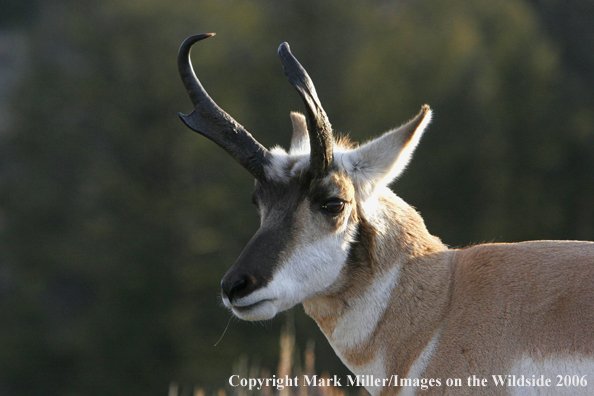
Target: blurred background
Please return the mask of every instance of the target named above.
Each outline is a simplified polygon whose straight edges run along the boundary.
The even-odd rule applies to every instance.
[[[299,306],[269,322],[250,323],[233,320],[219,301],[219,282],[260,223],[250,200],[253,181],[250,175],[213,143],[185,128],[176,115],[193,109],[177,74],[176,57],[178,46],[188,35],[217,31],[217,36],[194,46],[193,57],[197,73],[213,98],[267,147],[290,144],[290,110],[302,111],[301,99],[286,80],[275,50],[285,40],[315,81],[318,93],[336,130],[363,141],[411,119],[425,102],[434,109],[434,119],[408,170],[392,188],[421,212],[430,231],[454,248],[487,241],[517,241],[531,239],[594,239],[594,2],[587,0],[369,0],[282,1],[58,0],[3,0],[0,10],[0,395],[165,395],[171,381],[214,389],[225,386],[239,356],[272,369],[278,364],[279,330],[288,318],[295,324],[298,349],[314,339],[316,347],[316,370],[333,374],[347,373],[313,322]]]

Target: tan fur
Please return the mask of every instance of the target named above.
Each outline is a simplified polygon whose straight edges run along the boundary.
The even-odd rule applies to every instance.
[[[525,374],[589,375],[590,387],[569,389],[573,393],[592,394],[594,375],[594,243],[545,241],[510,244],[488,244],[452,251],[428,232],[420,215],[386,187],[403,173],[433,114],[426,104],[413,120],[359,147],[344,139],[334,140],[331,126],[310,78],[290,52],[287,42],[278,49],[288,78],[305,101],[310,124],[302,114],[292,113],[293,137],[289,153],[277,147],[268,151],[226,113],[211,111],[215,106],[196,78],[188,61],[190,45],[214,34],[190,36],[179,49],[180,73],[197,111],[181,118],[188,126],[222,146],[257,179],[255,197],[263,224],[221,282],[223,303],[239,317],[248,320],[265,320],[302,302],[307,313],[315,319],[341,359],[356,374],[387,377],[439,379],[442,384],[423,391],[408,387],[368,385],[367,389],[373,394],[476,395],[500,395],[523,393],[524,389],[445,387],[446,378],[516,374],[515,370],[525,370]],[[543,394],[540,389],[531,389],[530,394]],[[544,389],[549,395],[555,389]]]
[[[442,384],[422,391],[398,386],[367,388],[374,395],[420,394],[427,395],[508,395],[525,389],[489,386],[477,388],[465,386],[452,388],[445,385],[446,378],[466,379],[473,375],[483,378],[495,375],[538,373],[551,368],[558,375],[585,373],[594,381],[594,242],[537,241],[512,244],[483,244],[464,249],[449,249],[428,232],[420,215],[383,185],[386,173],[395,178],[406,165],[419,138],[417,128],[427,123],[428,108],[410,123],[365,146],[355,161],[341,156],[335,169],[323,178],[314,180],[310,191],[324,190],[327,197],[341,198],[346,204],[342,215],[329,218],[312,209],[312,203],[307,197],[299,207],[295,225],[301,238],[309,242],[356,226],[358,234],[350,248],[349,256],[337,279],[320,294],[302,302],[306,312],[316,321],[343,362],[356,374],[372,374],[385,378],[390,376],[440,379]],[[303,133],[304,119],[302,115],[295,122],[295,147]],[[390,150],[408,153],[404,161],[389,161]],[[346,140],[335,147],[348,151],[350,143]],[[558,389],[543,389],[548,395]],[[588,392],[591,388],[575,390]]]
[[[359,271],[353,276],[347,278],[342,290],[334,295],[324,297],[315,301],[307,301],[303,303],[307,313],[317,321],[326,335],[331,339],[334,327],[327,325],[336,321],[354,295],[365,293],[374,276],[379,276],[395,263],[410,261],[403,268],[403,283],[396,288],[390,298],[390,302],[378,329],[377,336],[351,351],[345,351],[346,358],[354,365],[361,365],[367,363],[373,358],[375,350],[387,344],[392,344],[395,348],[410,341],[411,337],[417,338],[419,334],[415,328],[404,329],[396,322],[403,319],[407,322],[431,323],[435,316],[432,312],[435,302],[445,294],[437,291],[447,289],[448,277],[444,265],[436,265],[431,260],[441,262],[448,260],[449,256],[444,245],[426,231],[424,224],[418,213],[408,206],[402,206],[394,197],[386,196],[380,199],[387,212],[394,211],[403,216],[393,216],[388,235],[374,235],[373,257],[370,258],[370,267]],[[425,337],[421,338],[415,351],[411,351],[410,365],[424,345],[423,338],[428,342],[433,333],[429,330]],[[394,329],[398,329],[399,341],[394,338]],[[429,312],[428,319],[423,318],[423,312]],[[418,292],[421,288],[425,290],[428,296]],[[408,366],[399,371],[404,375]],[[402,305],[408,305],[407,309],[401,310]],[[396,367],[396,363],[392,362],[388,365]],[[398,363],[406,366],[406,361]]]
[[[442,387],[429,389],[421,394],[442,394],[446,391],[456,394],[507,394],[507,387],[477,389],[471,388],[450,389],[444,386],[446,377],[466,379],[469,375],[486,376],[509,373],[515,363],[525,355],[537,361],[549,356],[554,358],[572,355],[594,357],[594,242],[529,242],[514,244],[486,244],[460,250],[450,250],[428,232],[417,212],[399,199],[388,194],[379,197],[384,219],[388,224],[383,234],[376,231],[366,243],[372,252],[369,267],[359,268],[354,277],[345,273],[341,288],[333,294],[303,302],[306,312],[315,319],[332,344],[336,344],[333,334],[341,317],[355,296],[366,292],[373,279],[395,265],[402,265],[399,280],[389,297],[390,301],[372,336],[355,347],[347,349],[334,347],[348,366],[354,368],[370,363],[382,351],[388,351],[384,358],[386,374],[406,377],[412,365],[432,338],[439,332],[439,341],[423,374],[424,378],[443,378]],[[399,387],[384,388],[382,394],[397,394]]]
[[[307,179],[307,138],[305,117],[293,114],[294,134],[290,155],[280,153],[271,173],[281,183],[298,181],[308,189],[294,209],[293,236],[280,255],[286,273],[311,257],[301,256],[303,247],[314,246],[320,249],[316,254],[329,254],[320,242],[340,238],[348,250],[332,250],[333,254],[344,254],[344,263],[332,273],[332,280],[302,301],[305,310],[318,324],[340,358],[356,374],[371,374],[381,378],[440,379],[441,385],[422,390],[398,386],[368,386],[371,395],[510,395],[527,391],[522,388],[494,387],[491,375],[552,373],[552,380],[557,375],[590,375],[589,381],[594,381],[594,242],[537,241],[512,244],[484,244],[462,249],[450,249],[428,232],[420,215],[386,187],[386,183],[399,175],[407,164],[419,138],[418,129],[427,125],[428,107],[405,126],[361,147],[352,157],[347,139],[341,142],[333,169],[322,177]],[[329,199],[341,199],[345,209],[335,216],[319,210],[320,202]],[[467,377],[489,378],[488,385],[477,388],[466,386]],[[530,394],[555,394],[557,388],[547,389],[527,389]],[[448,377],[465,381],[462,387],[446,387]],[[332,257],[324,256],[314,264],[332,262]],[[286,211],[276,209],[276,216],[283,219]],[[583,394],[593,388],[572,389]]]

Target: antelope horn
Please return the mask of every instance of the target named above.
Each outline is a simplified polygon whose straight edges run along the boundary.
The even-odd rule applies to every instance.
[[[333,148],[332,127],[318,97],[313,83],[306,71],[293,55],[290,50],[289,44],[286,42],[280,45],[278,52],[283,64],[283,68],[290,82],[295,88],[303,99],[305,105],[311,151],[310,156],[310,168],[314,175],[320,176],[326,173],[333,161]]]
[[[201,134],[217,144],[226,151],[258,180],[265,179],[264,165],[268,162],[268,150],[257,141],[253,137],[249,132],[216,104],[207,93],[196,76],[191,62],[190,55],[192,45],[201,40],[214,36],[214,33],[208,33],[188,37],[182,44],[178,53],[178,68],[180,76],[195,109],[190,115],[179,114],[181,120],[191,129]]]

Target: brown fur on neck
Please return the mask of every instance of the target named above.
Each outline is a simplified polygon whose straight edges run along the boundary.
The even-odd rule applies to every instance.
[[[353,365],[365,364],[375,357],[375,353],[382,345],[390,349],[390,344],[410,341],[408,334],[402,339],[394,339],[394,329],[403,327],[393,323],[394,319],[403,317],[397,308],[415,299],[424,300],[418,305],[434,304],[436,299],[447,299],[447,292],[427,298],[424,293],[434,294],[435,288],[446,290],[448,281],[444,281],[444,276],[433,276],[434,272],[445,272],[436,267],[428,266],[424,258],[444,255],[444,267],[447,267],[446,248],[439,239],[429,234],[420,216],[416,211],[394,195],[384,194],[379,199],[383,225],[380,229],[364,216],[362,208],[357,206],[358,226],[358,234],[356,240],[352,245],[347,263],[340,279],[329,294],[303,302],[306,313],[315,320],[332,344],[337,323],[346,310],[350,309],[349,303],[362,294],[367,292],[374,279],[388,273],[393,266],[401,266],[399,284],[395,286],[391,296],[385,296],[390,300],[388,307],[379,321],[377,330],[371,338],[349,351],[342,351],[342,355]],[[425,320],[415,318],[423,313],[405,312],[406,316],[411,315],[410,320],[431,329],[429,317]],[[420,330],[415,327],[404,330],[411,335],[418,335]],[[409,278],[417,278],[420,273],[424,284],[418,284]],[[424,347],[433,332],[428,330],[425,344],[416,342]],[[416,357],[415,353],[411,353],[411,358]],[[448,304],[437,304],[442,307]]]

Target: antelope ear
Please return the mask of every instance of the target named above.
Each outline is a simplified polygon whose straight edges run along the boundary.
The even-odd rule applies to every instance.
[[[378,186],[385,186],[397,178],[404,170],[408,164],[417,145],[423,133],[430,121],[432,112],[428,106],[424,105],[419,114],[406,124],[396,129],[389,131],[382,136],[361,146],[355,150],[345,153],[343,163],[351,179],[362,193],[369,198]]]
[[[292,112],[290,113],[293,128],[293,132],[291,144],[290,149],[290,154],[307,153],[310,151],[309,143],[310,145],[309,138],[307,127],[307,122],[305,117],[303,114],[296,112]]]

